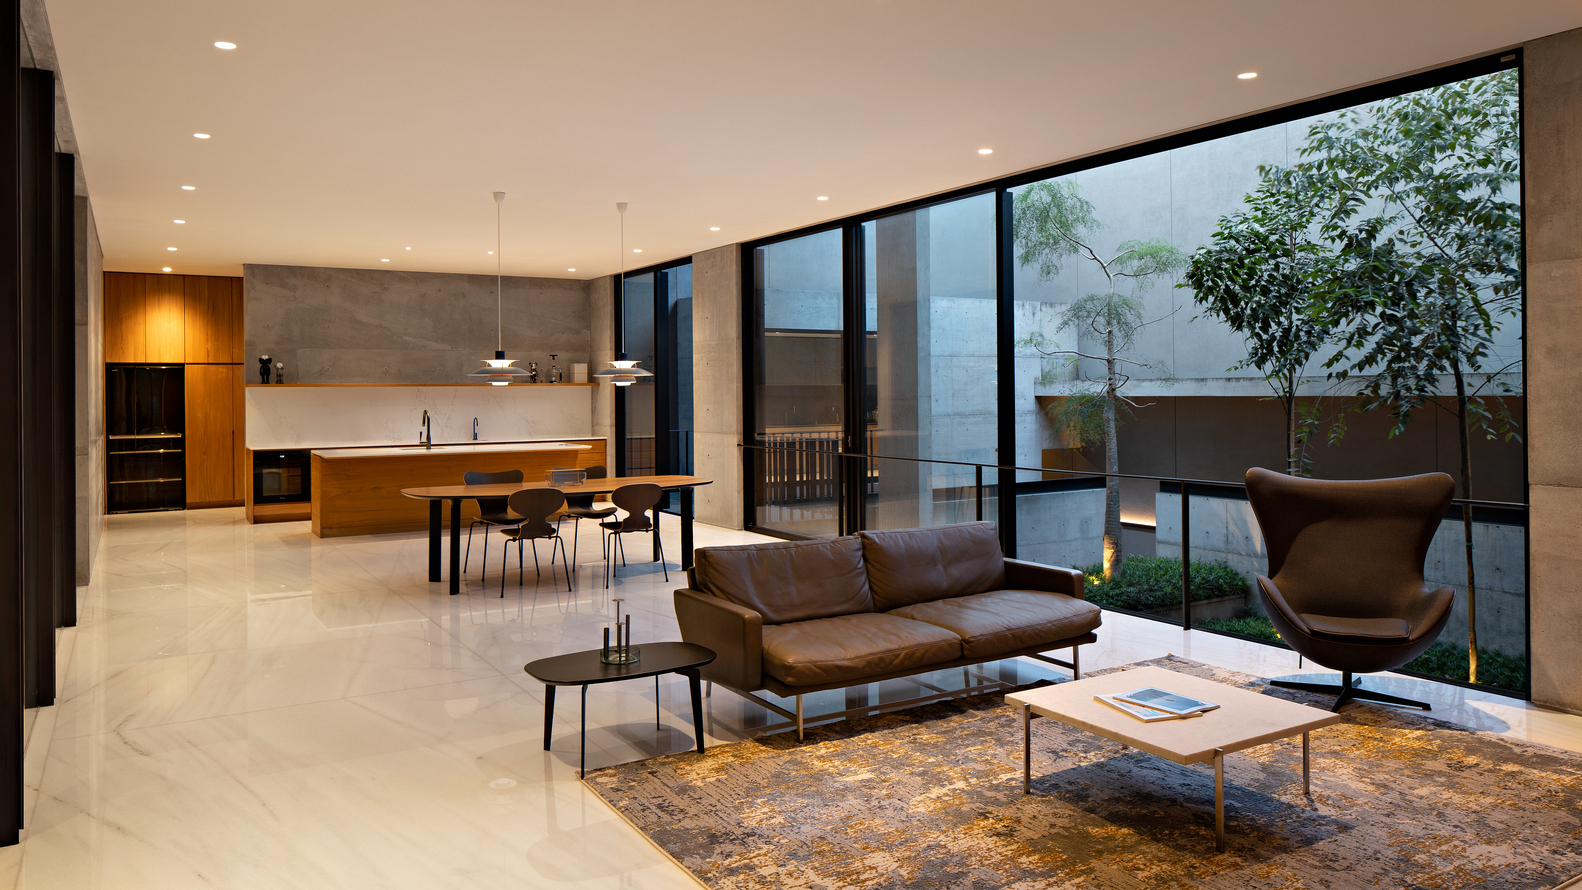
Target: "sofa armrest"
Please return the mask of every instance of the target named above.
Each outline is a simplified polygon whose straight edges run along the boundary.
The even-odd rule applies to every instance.
[[[1084,577],[1081,571],[1008,558],[1004,560],[1007,588],[1053,592],[1068,595],[1080,600],[1084,598]]]
[[[762,616],[756,611],[692,589],[679,589],[674,592],[675,613],[684,642],[705,646],[717,654],[715,661],[701,669],[703,678],[740,691],[762,690]]]

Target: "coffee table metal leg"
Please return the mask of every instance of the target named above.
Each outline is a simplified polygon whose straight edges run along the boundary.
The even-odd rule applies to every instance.
[[[552,730],[555,702],[556,686],[546,684],[544,751],[551,751]]]
[[[1024,704],[1021,707],[1024,736],[1024,794],[1030,794],[1031,745],[1030,740],[1030,705]]]
[[[1215,810],[1216,832],[1216,851],[1224,852],[1226,847],[1224,803],[1224,749],[1214,748],[1213,762],[1215,773]]]
[[[655,675],[654,679],[655,683],[655,699],[656,721],[656,730],[661,729],[660,708],[659,695],[660,697],[660,688],[659,675]]]
[[[682,672],[688,676],[694,721],[694,727],[697,743],[697,750],[700,754],[705,752],[705,742],[702,718],[701,689],[701,675],[697,668]]]
[[[580,732],[579,779],[585,777],[586,745],[586,702],[587,684],[582,684],[581,689],[581,727]]]
[[[1302,770],[1304,795],[1310,795],[1310,778],[1309,774],[1310,752],[1310,733],[1305,731],[1302,735]]]

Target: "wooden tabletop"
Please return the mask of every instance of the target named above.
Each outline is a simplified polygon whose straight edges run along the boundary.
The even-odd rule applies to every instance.
[[[592,494],[609,493],[625,485],[647,483],[657,484],[664,489],[695,487],[713,483],[711,478],[683,475],[655,475],[656,476],[609,477],[602,479],[590,479],[579,485],[560,484],[555,485],[542,481],[532,482],[418,487],[400,490],[402,495],[417,499],[496,498],[507,497],[518,490],[555,488],[567,494]]]
[[[539,659],[523,666],[526,673],[549,685],[584,685],[647,677],[705,665],[715,660],[717,654],[704,646],[682,642],[635,643],[640,652],[640,661],[628,664],[606,664],[601,661],[601,650],[590,650]]]
[[[1341,722],[1341,715],[1158,667],[1139,668],[1008,694],[1008,703],[1030,705],[1033,712],[1181,764],[1211,762],[1216,748],[1228,753]],[[1148,685],[1221,705],[1199,717],[1146,723],[1094,699],[1095,695],[1125,693]]]

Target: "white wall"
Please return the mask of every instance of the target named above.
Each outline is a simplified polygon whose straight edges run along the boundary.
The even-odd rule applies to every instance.
[[[424,410],[429,411],[435,443],[470,441],[474,416],[479,419],[479,439],[489,442],[549,438],[585,438],[593,435],[592,402],[596,388],[589,386],[512,385],[503,387],[477,386],[303,386],[252,386],[245,388],[247,448],[254,449],[327,447],[357,445],[416,444]]]

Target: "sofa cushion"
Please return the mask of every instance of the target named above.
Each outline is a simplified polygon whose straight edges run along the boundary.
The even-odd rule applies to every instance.
[[[963,655],[970,658],[990,657],[1045,643],[1052,643],[1090,632],[1101,624],[1100,608],[1092,604],[1063,594],[1025,590],[1003,589],[968,596],[951,598],[902,607],[887,614],[931,624],[952,632],[962,639]]]
[[[954,633],[930,624],[886,614],[864,613],[763,627],[763,671],[790,686],[809,686],[853,680],[950,661],[961,656],[961,640]]]
[[[855,537],[841,537],[830,540],[794,541],[703,548],[695,551],[694,582],[699,590],[761,613],[765,625],[875,611],[864,568],[862,543]]]
[[[1340,639],[1348,639],[1360,642],[1401,642],[1410,638],[1410,626],[1406,620],[1398,618],[1349,618],[1302,613],[1300,617],[1315,634]]]
[[[1004,557],[993,522],[974,522],[928,528],[865,532],[859,532],[875,609],[884,612],[912,604],[979,593],[1005,587]]]

